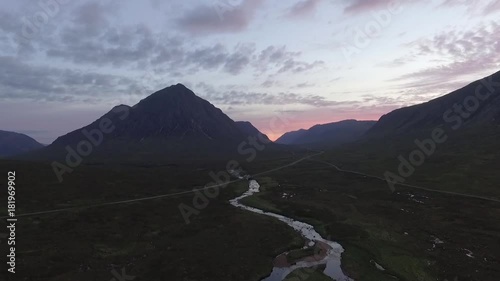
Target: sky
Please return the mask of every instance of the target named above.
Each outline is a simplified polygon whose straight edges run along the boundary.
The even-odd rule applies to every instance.
[[[194,0],[190,1],[46,0],[35,1],[21,0],[3,2],[0,11],[0,129],[24,133],[47,145],[60,136],[93,122],[117,104],[133,105],[154,92],[174,84],[182,83],[221,109],[235,121],[249,121],[273,140],[288,131],[346,119],[377,120],[384,114],[401,107],[420,103],[448,93],[469,83],[500,70],[500,0]]]

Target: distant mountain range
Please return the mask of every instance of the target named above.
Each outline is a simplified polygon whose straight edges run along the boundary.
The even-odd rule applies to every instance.
[[[157,158],[164,159],[173,159],[195,157],[214,157],[244,151],[240,145],[251,137],[259,136],[259,140],[269,143],[269,139],[249,122],[235,122],[219,109],[181,84],[177,84],[154,93],[133,106],[119,105],[89,125],[60,137],[49,146],[28,155],[31,158],[51,159],[67,157],[68,146],[75,151],[79,149],[85,154],[90,143],[92,158],[126,160]],[[302,130],[286,133],[270,146],[283,148],[283,145],[332,146],[376,138],[388,140],[400,136],[409,137],[416,132],[447,125],[453,128],[487,124],[500,124],[500,71],[492,75],[449,94],[422,104],[399,109],[385,115],[378,121],[365,121],[347,120],[329,124],[317,125],[307,130]],[[27,136],[3,134],[2,155],[13,155],[43,147]]]
[[[18,133],[0,130],[0,157],[8,157],[32,151],[44,147],[44,146],[32,138],[26,135]]]
[[[376,121],[366,121],[346,120],[338,122],[314,126],[307,130],[300,130],[286,133],[275,141],[277,143],[281,144],[294,145],[314,144],[337,145],[352,142],[358,139],[370,129],[373,127]]]

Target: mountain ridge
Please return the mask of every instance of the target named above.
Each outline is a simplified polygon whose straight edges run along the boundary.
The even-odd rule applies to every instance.
[[[0,157],[8,157],[13,156],[31,151],[42,148],[45,146],[34,139],[25,134],[15,132],[7,131],[0,130]]]
[[[439,126],[448,123],[454,127],[464,125],[483,124],[500,121],[500,76],[500,71],[491,75],[473,82],[461,88],[427,102],[403,108],[397,109],[382,116],[377,123],[367,132],[367,136],[372,137],[380,137],[392,135],[400,135]],[[480,98],[489,96],[485,99]]]
[[[41,158],[47,159],[57,154],[60,159],[69,147],[74,150],[85,150],[85,146],[91,146],[92,154],[89,158],[110,158],[131,159],[135,157],[143,159],[150,157],[168,157],[174,159],[191,156],[235,153],[239,146],[243,142],[251,135],[261,134],[251,123],[243,124],[250,130],[251,134],[242,130],[241,125],[234,121],[211,103],[199,97],[192,91],[180,83],[155,92],[133,106],[119,105],[88,125],[59,137],[48,147]]]
[[[338,145],[354,141],[361,137],[366,131],[374,125],[376,121],[360,121],[352,119],[335,122],[316,125],[306,130],[302,129],[286,133],[276,140],[276,143],[293,145],[316,144]]]

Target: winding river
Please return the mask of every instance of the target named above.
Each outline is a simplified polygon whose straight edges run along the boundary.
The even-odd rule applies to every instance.
[[[341,255],[344,250],[342,246],[335,242],[325,239],[315,230],[313,226],[306,223],[294,220],[284,216],[244,205],[239,201],[245,198],[251,196],[256,193],[260,192],[260,184],[255,180],[249,180],[249,189],[242,195],[229,201],[231,205],[252,212],[272,217],[277,219],[285,223],[291,227],[301,235],[306,240],[306,244],[303,249],[313,248],[319,249],[318,254],[312,257],[306,257],[293,264],[288,264],[286,257],[287,253],[283,253],[275,259],[274,266],[272,273],[261,281],[282,281],[289,274],[293,271],[300,268],[324,268],[323,273],[336,281],[354,281],[345,275],[341,268]]]

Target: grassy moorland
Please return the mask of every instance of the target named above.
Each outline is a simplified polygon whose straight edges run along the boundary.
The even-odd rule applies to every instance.
[[[444,143],[436,145],[435,152],[425,158],[424,164],[415,167],[415,171],[411,176],[406,178],[405,183],[418,185],[435,189],[463,193],[500,199],[500,178],[498,174],[500,167],[500,151],[497,147],[500,131],[498,127],[492,125],[488,127],[463,128],[457,131],[446,131],[448,138]],[[349,169],[362,172],[384,178],[384,172],[389,171],[398,174],[398,167],[400,163],[398,156],[402,156],[407,160],[410,153],[419,148],[414,144],[415,140],[425,140],[431,137],[431,129],[413,133],[404,137],[396,137],[389,139],[373,139],[347,145],[328,150],[321,158],[326,161],[333,163],[344,169]]]
[[[274,170],[304,156],[298,152],[264,157],[243,165],[261,184],[263,193],[244,199],[244,203],[313,224],[324,237],[340,243],[346,250],[343,256],[343,269],[356,280],[378,281],[450,280],[497,281],[500,277],[499,262],[500,204],[480,200],[401,188],[392,194],[384,182],[362,176],[339,172],[330,166],[314,161],[307,161],[279,170]],[[85,209],[73,209],[57,213],[20,217],[17,227],[17,273],[14,280],[111,280],[113,268],[120,272],[122,268],[137,280],[258,280],[271,272],[273,259],[286,250],[296,250],[303,245],[302,239],[286,225],[266,216],[261,216],[232,207],[227,201],[246,191],[248,183],[241,181],[230,184],[197,215],[191,217],[191,224],[186,224],[178,208],[180,202],[192,206],[193,194],[177,195],[172,197]],[[17,173],[17,214],[99,204],[187,191],[210,182],[209,171],[224,171],[224,161],[193,165],[125,165],[103,164],[83,165],[65,177],[62,183],[58,182],[48,164],[0,161],[1,174],[14,169]],[[305,274],[298,271],[289,276],[289,280],[326,280],[319,270]],[[331,161],[332,151],[314,158]],[[4,189],[0,194],[0,201],[6,201],[6,193]],[[292,251],[291,259],[303,253]],[[378,270],[374,263],[381,265],[386,271]],[[5,210],[0,210],[0,215],[5,215]]]
[[[346,250],[343,256],[343,269],[356,280],[397,280],[393,277],[406,281],[421,280],[466,280],[489,281],[500,280],[500,271],[497,266],[500,261],[500,248],[498,242],[500,235],[500,204],[481,200],[408,189],[398,189],[397,193],[392,193],[384,182],[362,176],[338,172],[331,167],[318,162],[308,161],[268,175],[257,177],[264,187],[270,183],[273,187],[248,199],[246,203],[313,224],[323,236],[340,243]],[[376,268],[375,262],[387,270],[383,271]]]
[[[179,203],[192,204],[193,194],[139,202],[25,217],[19,217],[16,230],[17,238],[17,272],[13,280],[65,280],[111,280],[113,267],[120,273],[123,267],[129,276],[136,276],[135,280],[259,280],[271,271],[273,259],[283,251],[303,245],[301,238],[283,223],[234,208],[227,201],[246,190],[247,184],[243,182],[236,187],[223,189],[218,198],[211,200],[207,208],[202,210],[199,215],[191,217],[191,224],[186,224],[178,208]],[[17,214],[126,200],[189,190],[210,182],[207,166],[163,166],[151,167],[115,166],[80,166],[60,184],[48,164],[1,161],[0,166],[1,174],[6,174],[9,169],[17,172]],[[1,203],[6,201],[6,188],[0,192]],[[2,253],[6,253],[6,243],[1,243]],[[6,210],[1,209],[0,215],[4,216]]]

